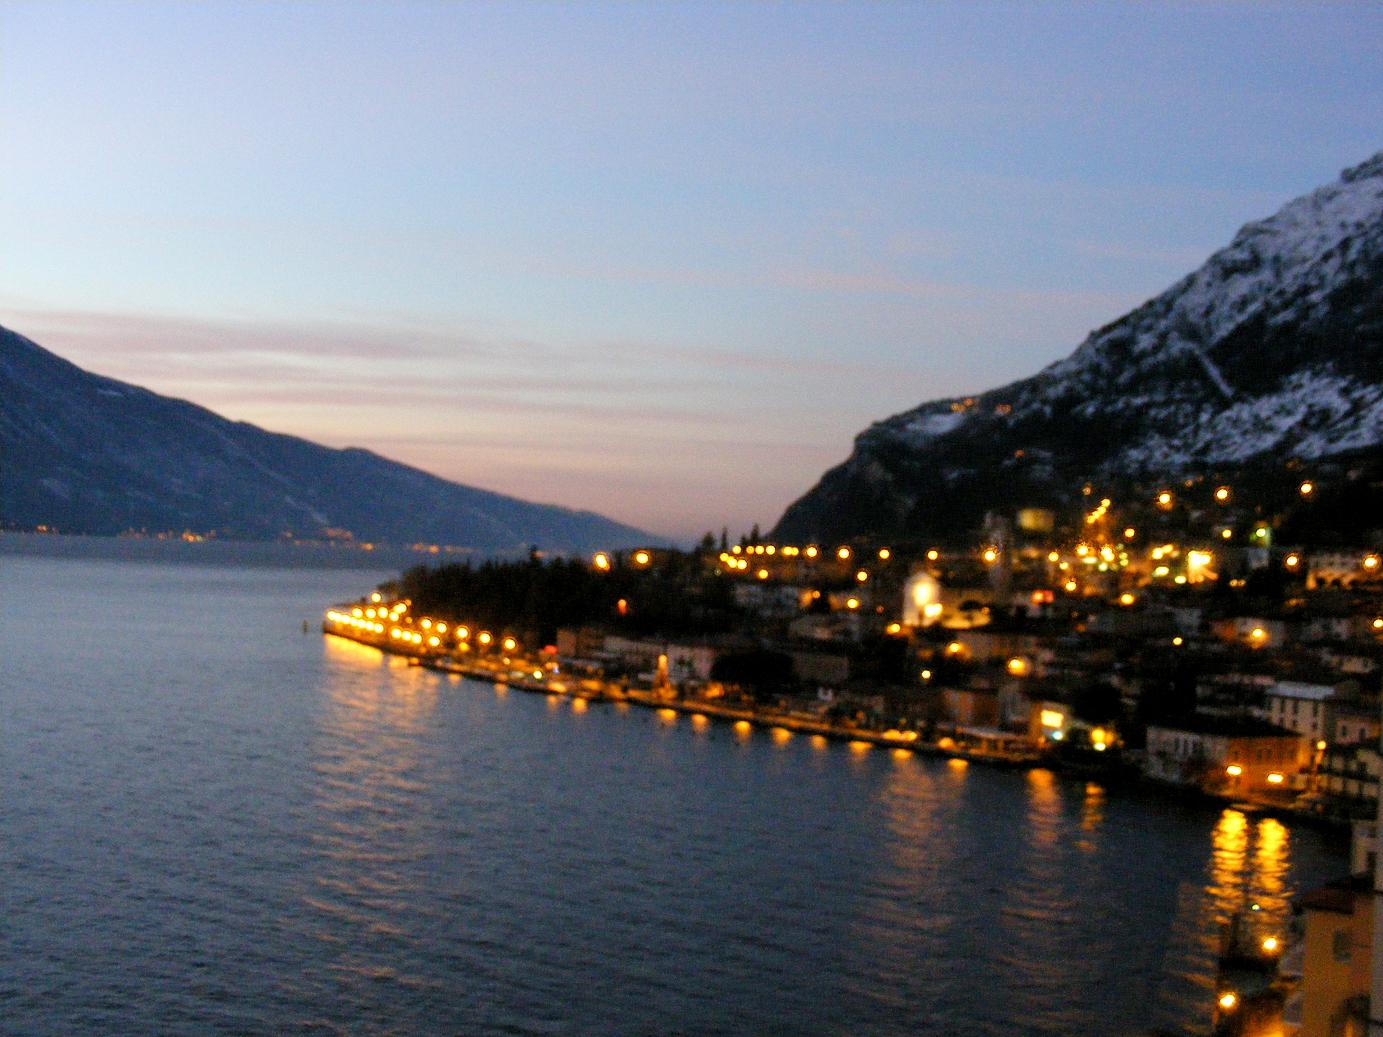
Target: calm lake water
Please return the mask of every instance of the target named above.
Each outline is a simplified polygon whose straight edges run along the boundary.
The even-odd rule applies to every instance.
[[[0,556],[0,1030],[7,1034],[949,1034],[1129,1034],[1205,1023],[1216,923],[1251,895],[1280,919],[1290,895],[1347,869],[1344,847],[1306,828],[1110,791],[1043,772],[1011,773],[704,724],[632,708],[578,704],[446,678],[300,628],[326,604],[366,591],[387,574]]]

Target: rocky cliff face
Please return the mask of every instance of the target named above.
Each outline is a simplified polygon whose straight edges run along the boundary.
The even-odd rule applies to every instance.
[[[0,524],[16,529],[45,524],[70,533],[114,534],[129,530],[214,532],[232,538],[320,537],[327,529],[346,530],[363,542],[452,544],[489,552],[523,550],[533,543],[550,550],[582,552],[654,541],[648,534],[592,513],[533,503],[450,482],[360,449],[338,450],[225,419],[197,405],[86,372],[13,332],[0,328]]]
[[[1028,379],[969,398],[935,401],[877,423],[857,437],[852,455],[787,510],[774,533],[788,539],[920,534],[977,521],[983,510],[1020,502],[1058,503],[1086,481],[1188,473],[1226,465],[1251,465],[1371,450],[1383,444],[1383,157],[1381,153],[1265,220],[1249,224],[1199,269],[1123,318],[1092,333],[1072,355]]]

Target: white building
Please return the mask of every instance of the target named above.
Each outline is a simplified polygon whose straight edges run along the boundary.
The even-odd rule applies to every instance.
[[[1302,735],[1310,742],[1330,738],[1333,734],[1333,701],[1337,690],[1331,685],[1278,680],[1265,692],[1266,717],[1271,723]]]

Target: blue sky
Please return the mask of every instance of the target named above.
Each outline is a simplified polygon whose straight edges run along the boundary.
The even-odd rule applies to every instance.
[[[1150,4],[68,4],[11,0],[0,7],[0,138],[6,146],[0,208],[0,321],[88,368],[201,402],[229,416],[338,445],[362,445],[466,483],[606,513],[668,535],[770,523],[873,421],[935,397],[983,389],[1028,374],[1071,351],[1085,335],[1188,272],[1239,228],[1383,148],[1383,8],[1376,5]]]

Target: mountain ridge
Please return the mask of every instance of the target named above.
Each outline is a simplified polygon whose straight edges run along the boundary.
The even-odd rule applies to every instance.
[[[1022,499],[1037,504],[1060,503],[1084,480],[1188,473],[1217,465],[1256,463],[1275,457],[1311,460],[1383,444],[1383,151],[1264,219],[1250,222],[1200,267],[1128,313],[1091,333],[1073,353],[1025,379],[969,397],[934,400],[875,423],[857,435],[851,455],[787,509],[773,532],[788,539],[931,533],[936,526],[979,522],[988,499],[996,506]]]
[[[87,371],[16,332],[0,326],[0,521],[14,529],[46,525],[71,533],[112,534],[135,530],[209,533],[250,540],[350,535],[361,542],[449,544],[498,554],[538,547],[575,552],[667,541],[592,512],[534,503],[444,479],[361,447],[334,448],[224,417],[195,403]]]

